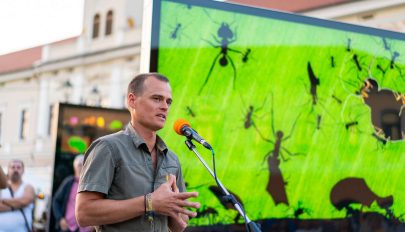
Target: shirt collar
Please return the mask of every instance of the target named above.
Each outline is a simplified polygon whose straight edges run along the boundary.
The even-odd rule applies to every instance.
[[[147,149],[147,147],[146,143],[142,137],[138,135],[138,134],[131,124],[130,122],[129,122],[126,127],[125,132],[127,134],[131,137],[134,143],[137,148],[141,148],[141,146],[142,146]],[[156,142],[156,147],[161,153],[166,155],[168,149],[166,145],[162,139],[157,135]]]

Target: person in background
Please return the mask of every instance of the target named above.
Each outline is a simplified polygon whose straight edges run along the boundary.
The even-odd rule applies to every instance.
[[[0,166],[0,189],[3,189],[7,187],[7,178],[2,168]]]
[[[67,176],[58,188],[53,198],[52,203],[52,207],[53,213],[55,220],[55,227],[56,231],[67,232],[86,232],[94,230],[92,227],[80,227],[77,223],[75,215],[75,205],[80,173],[82,169],[84,156],[82,154],[76,156],[73,162],[74,175]]]
[[[199,208],[200,204],[196,202],[188,202],[188,198],[197,196],[198,192],[186,192],[185,186],[178,157],[171,151],[167,147],[161,138],[157,135],[157,131],[164,127],[172,101],[172,93],[169,81],[165,76],[157,73],[138,74],[129,84],[127,95],[127,105],[131,116],[130,121],[124,130],[114,134],[102,137],[93,142],[86,152],[83,170],[81,174],[76,205],[76,216],[79,224],[84,226],[95,225],[97,231],[160,232],[175,231],[182,231],[187,227],[188,217],[195,217],[197,213],[191,211],[186,207]]]
[[[22,178],[24,171],[24,163],[20,160],[14,159],[9,162],[7,175],[8,179],[8,188],[4,189],[0,191],[0,232],[21,232],[32,231],[32,218],[35,196],[34,188],[29,184],[23,182]]]

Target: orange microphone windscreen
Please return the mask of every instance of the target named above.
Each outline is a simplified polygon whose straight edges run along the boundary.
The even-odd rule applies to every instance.
[[[189,122],[183,119],[179,119],[175,121],[174,126],[174,128],[173,126],[175,132],[180,135],[184,135],[183,134],[181,130],[184,126],[189,126],[190,128],[190,126]]]

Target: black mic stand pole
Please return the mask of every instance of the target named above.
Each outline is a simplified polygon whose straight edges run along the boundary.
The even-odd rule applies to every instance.
[[[222,184],[218,178],[215,178],[215,176],[213,172],[204,160],[197,151],[195,146],[190,139],[186,139],[185,143],[190,150],[193,151],[198,158],[216,181],[218,185],[225,194],[224,198],[232,203],[241,216],[245,219],[247,224],[248,224],[249,231],[256,232],[261,232],[261,231],[258,225],[253,221],[251,221],[242,209],[239,202],[237,202],[236,198],[227,191],[227,190]]]

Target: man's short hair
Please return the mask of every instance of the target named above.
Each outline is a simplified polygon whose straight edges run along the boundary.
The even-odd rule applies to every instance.
[[[8,166],[11,167],[9,166],[13,163],[20,163],[21,164],[23,169],[25,169],[24,164],[24,162],[22,160],[18,159],[13,159],[9,161]]]
[[[129,84],[128,86],[128,90],[127,94],[132,93],[136,95],[137,96],[141,95],[144,89],[144,83],[147,78],[152,77],[164,82],[169,83],[169,79],[165,76],[161,74],[153,72],[154,73],[144,73],[136,75]]]

